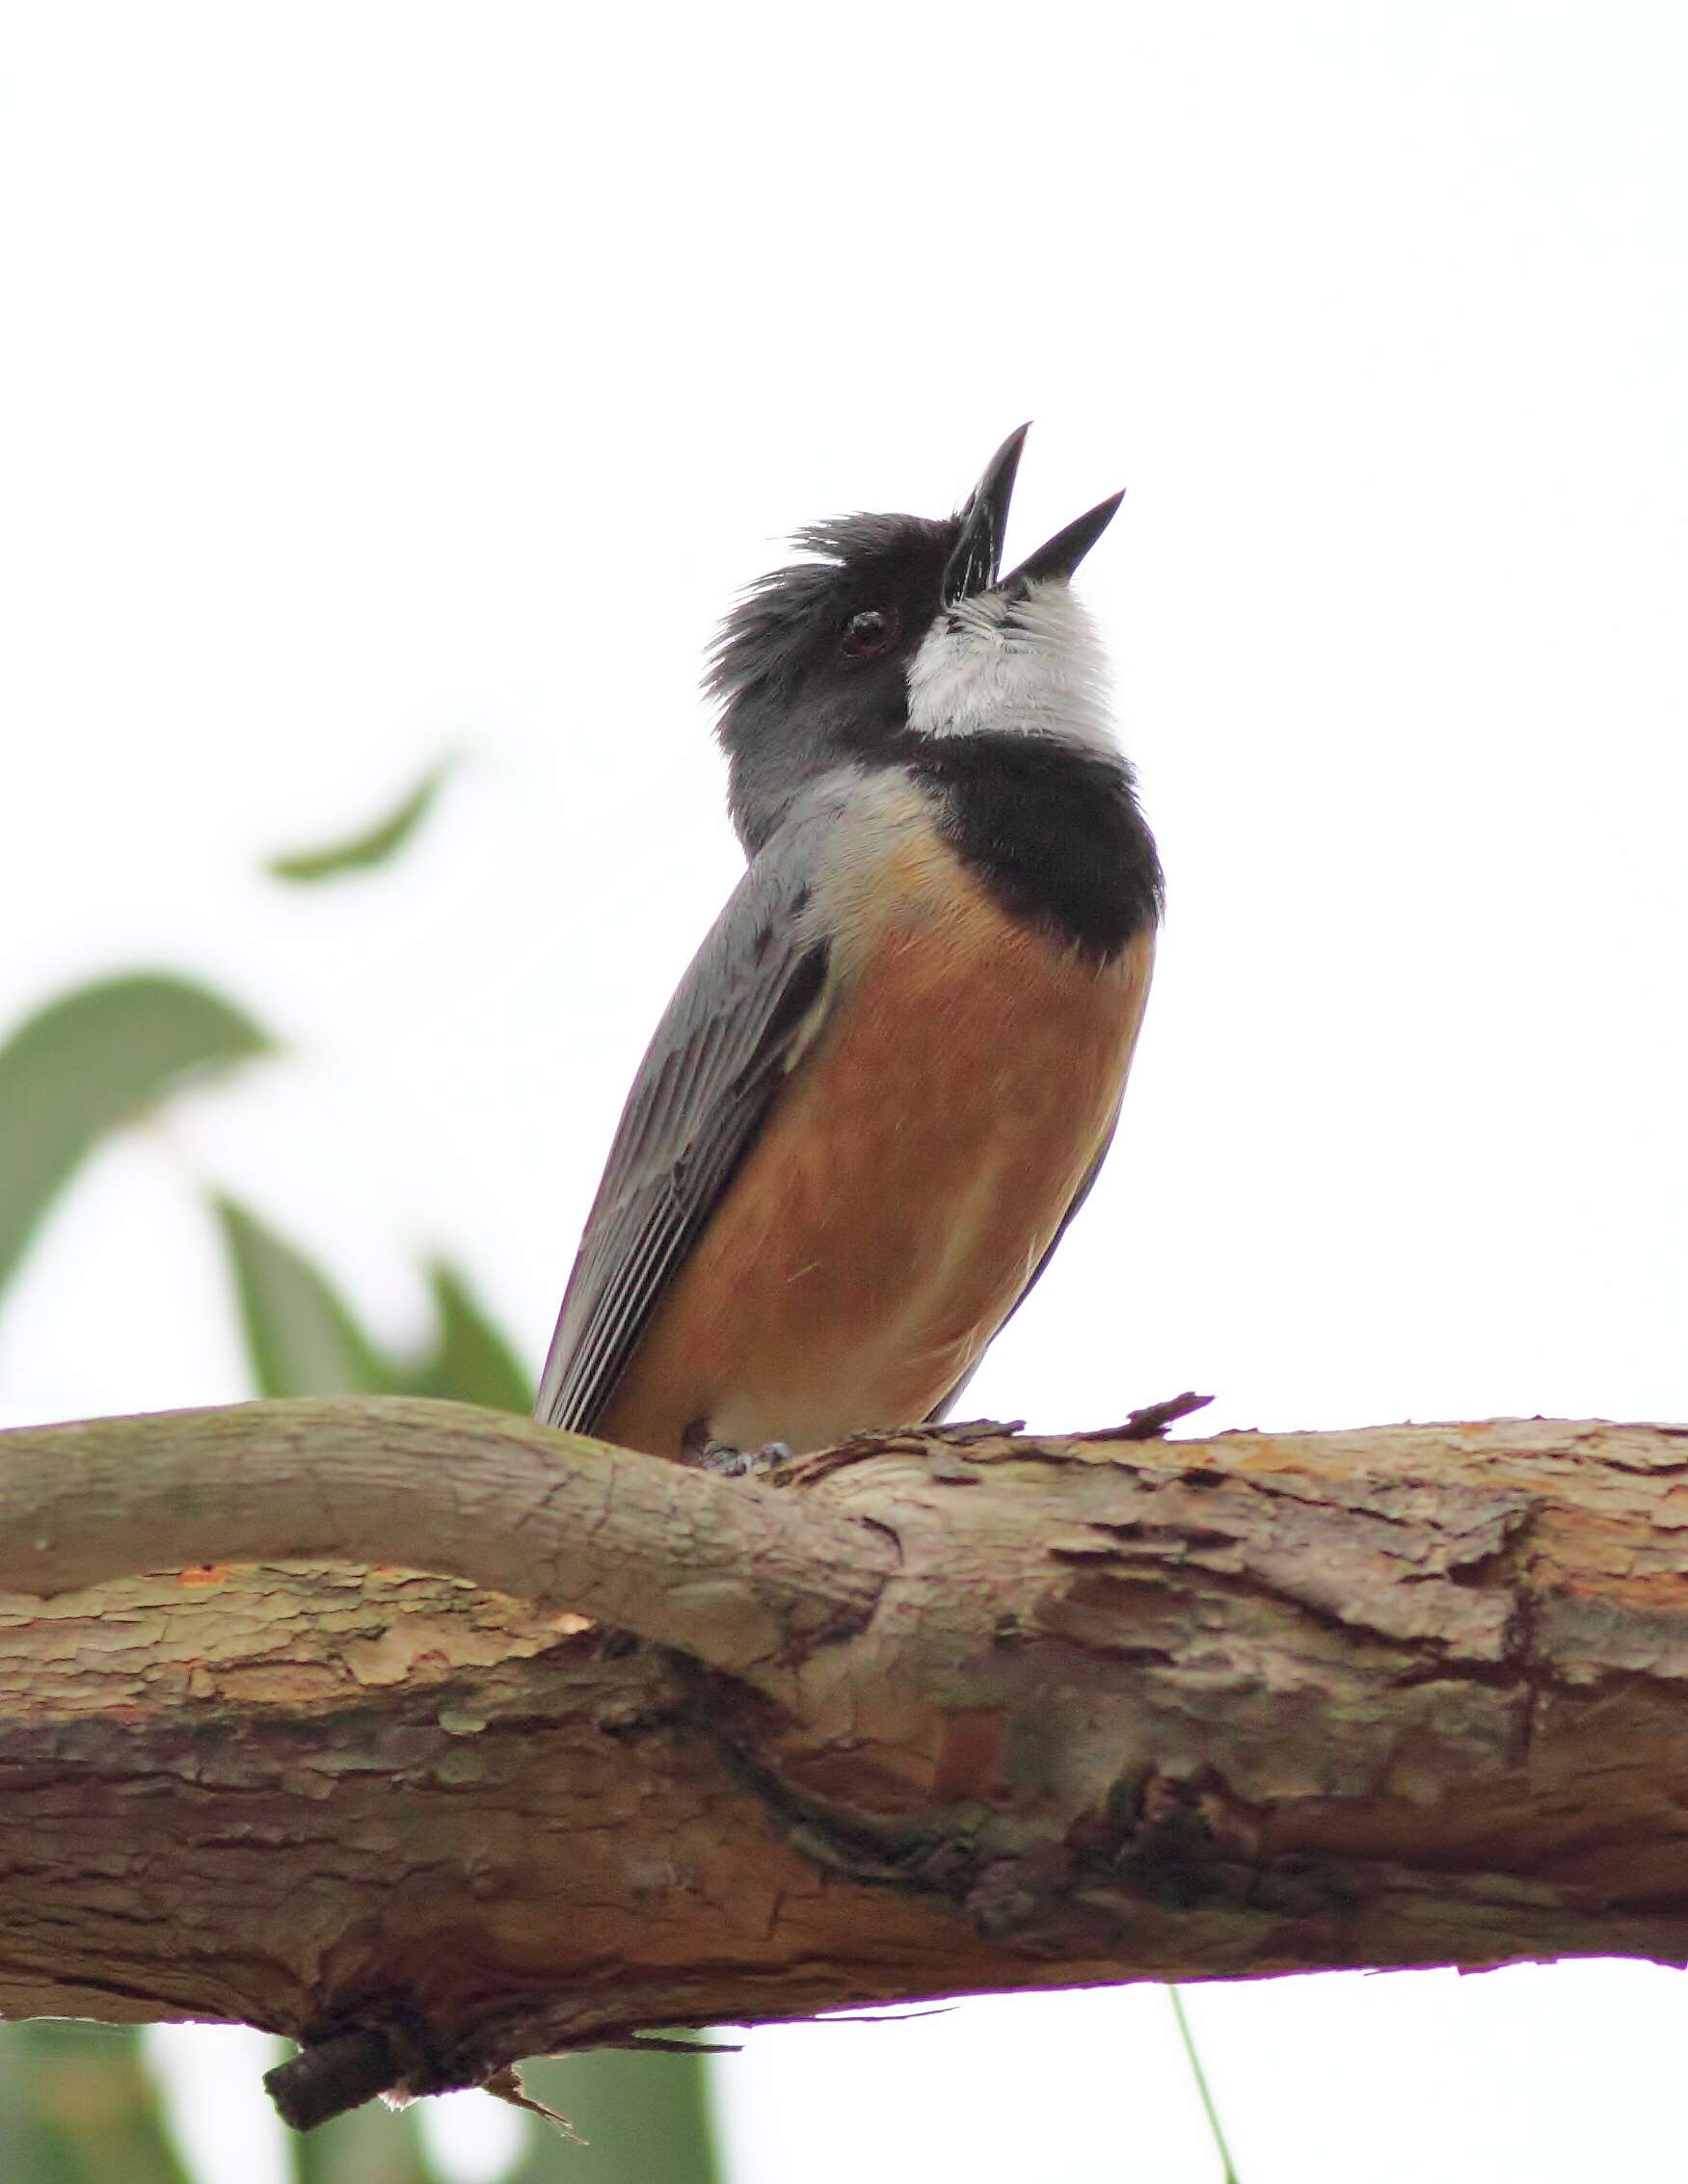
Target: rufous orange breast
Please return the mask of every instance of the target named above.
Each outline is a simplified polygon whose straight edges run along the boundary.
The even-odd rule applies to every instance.
[[[798,1450],[820,1447],[863,1427],[918,1422],[947,1398],[1020,1297],[1108,1138],[1133,1055],[1151,976],[1152,928],[1104,964],[1006,913],[928,825],[901,836],[875,871],[862,876],[839,920],[834,978],[817,1034],[801,1054],[713,1216],[655,1315],[596,1430],[607,1440],[675,1457],[706,1439],[750,1452],[777,1439]]]

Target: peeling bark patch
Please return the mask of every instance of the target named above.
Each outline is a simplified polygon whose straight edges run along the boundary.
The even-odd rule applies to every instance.
[[[988,1801],[998,1791],[1000,1764],[1008,1721],[1005,1708],[978,1708],[950,1714],[945,1718],[934,1773],[934,1794],[940,1800],[974,1799]]]

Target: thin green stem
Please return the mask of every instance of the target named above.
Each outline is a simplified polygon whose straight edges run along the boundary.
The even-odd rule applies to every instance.
[[[1241,2184],[1219,2119],[1189,2021],[1180,1989],[1175,1985],[1168,1985],[1166,1990],[1191,2068],[1222,2167],[1222,2184]]]

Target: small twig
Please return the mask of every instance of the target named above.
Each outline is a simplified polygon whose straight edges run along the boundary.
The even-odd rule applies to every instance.
[[[1163,1438],[1170,1425],[1208,1406],[1215,1398],[1189,1391],[1134,1410],[1121,1425],[1073,1433],[1066,1438],[1079,1443],[1112,1441],[1145,1441]]]
[[[295,2131],[306,2132],[360,2107],[393,2086],[403,2071],[389,2038],[378,2030],[365,2029],[342,2033],[302,2047],[296,2055],[266,2071],[263,2082],[283,2122]]]
[[[483,2090],[491,2095],[553,2126],[571,2143],[583,2145],[587,2143],[567,2117],[527,2093],[516,2066],[506,2065],[496,2072],[484,2082]]]
[[[954,2013],[955,2004],[939,2004],[924,2008],[909,2008],[887,2011],[875,2011],[860,2010],[824,2013],[810,2019],[799,2019],[791,2022],[833,2025],[845,2024],[896,2024]]]
[[[716,2041],[654,2034],[646,2035],[641,2034],[619,2039],[595,2043],[599,2046],[637,2051],[686,2055],[709,2054],[737,2054],[742,2052],[742,2043],[736,2041]]]

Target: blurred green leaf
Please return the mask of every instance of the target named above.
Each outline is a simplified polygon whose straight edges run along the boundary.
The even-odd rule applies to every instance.
[[[574,2145],[552,2127],[537,2125],[526,2157],[512,2171],[507,2184],[722,2184],[723,2170],[715,2147],[705,2056],[604,2050],[563,2059],[528,2061],[521,2072],[529,2093],[565,2116],[588,2144]]]
[[[135,2028],[36,2021],[0,2027],[0,2175],[13,2184],[191,2184],[165,2121],[162,2101]]]
[[[440,1329],[433,1350],[403,1376],[403,1386],[408,1393],[450,1398],[523,1414],[531,1411],[535,1390],[503,1335],[493,1325],[469,1292],[461,1274],[447,1263],[436,1262],[427,1269]]]
[[[378,2102],[374,2102],[305,2134],[289,2135],[295,2184],[442,2184],[439,2171],[429,2158],[419,2128],[420,2108],[413,2106],[397,2114]]]
[[[250,1359],[259,1395],[270,1397],[393,1392],[399,1380],[328,1279],[298,1250],[248,1210],[225,1195],[212,1201],[230,1255]]]
[[[391,812],[363,832],[320,848],[281,854],[268,859],[263,866],[270,876],[294,884],[309,884],[380,866],[403,848],[429,814],[454,761],[446,759],[434,764]]]
[[[0,1289],[11,1277],[39,1221],[70,1174],[104,1135],[159,1102],[193,1077],[272,1050],[273,1043],[245,1013],[202,987],[165,974],[127,974],[80,989],[49,1004],[23,1024],[0,1049]]]
[[[531,1408],[533,1389],[506,1340],[487,1318],[458,1270],[445,1262],[434,1262],[427,1270],[438,1328],[428,1349],[416,1360],[389,1358],[371,1339],[331,1280],[299,1249],[246,1207],[225,1194],[211,1200],[228,1250],[255,1383],[263,1397],[369,1393],[403,1393],[442,1398],[525,1413]]]

